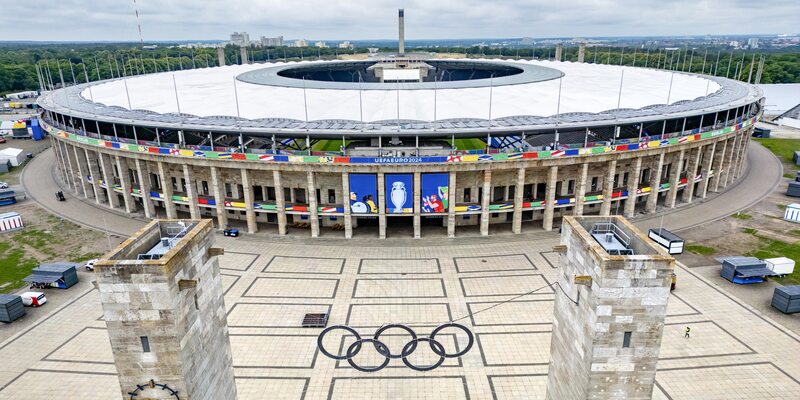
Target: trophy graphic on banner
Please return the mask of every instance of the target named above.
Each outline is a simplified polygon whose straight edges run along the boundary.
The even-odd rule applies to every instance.
[[[404,183],[399,181],[397,181],[392,183],[392,186],[390,196],[391,201],[394,206],[394,213],[403,213],[403,207],[407,199],[407,194]]]

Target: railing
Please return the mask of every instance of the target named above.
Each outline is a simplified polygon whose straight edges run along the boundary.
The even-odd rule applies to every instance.
[[[532,151],[544,151],[565,150],[637,143],[644,143],[707,132],[738,124],[745,120],[754,117],[750,115],[744,115],[728,121],[728,124],[722,123],[702,127],[686,131],[678,131],[655,135],[643,136],[639,138],[618,139],[611,141],[598,141],[564,144],[560,144],[556,147],[550,146],[525,146],[504,151],[495,148],[467,150],[454,150],[445,154],[458,156],[463,155],[479,155],[513,153]],[[180,150],[209,151],[228,153],[241,152],[239,147],[233,147],[190,145],[182,146],[178,144],[153,141],[135,140],[122,137],[104,135],[85,131],[64,125],[48,118],[41,118],[46,122],[60,129],[77,135],[115,142]],[[346,156],[346,152],[334,151],[311,151],[276,149],[275,151],[262,149],[249,149],[245,147],[244,153],[267,155],[309,156],[320,156],[341,157]],[[416,157],[412,155],[408,157]]]

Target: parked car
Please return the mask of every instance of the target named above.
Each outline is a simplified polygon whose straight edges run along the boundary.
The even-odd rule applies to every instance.
[[[94,271],[94,264],[100,259],[90,259],[92,260],[88,260],[84,266],[87,272],[88,271]]]
[[[224,236],[237,237],[239,236],[239,230],[237,229],[227,229],[223,231]]]
[[[9,184],[5,182],[0,182],[0,189],[5,189],[9,188]]]
[[[26,292],[20,295],[21,299],[22,297],[23,305],[26,306],[39,307],[46,303],[47,301],[45,294],[41,292]]]

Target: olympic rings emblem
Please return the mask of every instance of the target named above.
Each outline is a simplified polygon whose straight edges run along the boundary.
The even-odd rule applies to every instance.
[[[401,359],[404,364],[411,369],[422,372],[434,370],[443,364],[446,358],[456,358],[465,355],[472,347],[474,343],[474,335],[465,325],[449,322],[436,327],[428,337],[420,337],[408,326],[401,324],[388,324],[379,328],[371,338],[364,338],[354,329],[345,325],[339,325],[331,326],[323,330],[318,337],[317,344],[321,353],[334,360],[346,360],[351,367],[362,372],[378,372],[387,366],[391,359]],[[336,329],[341,329],[353,335],[356,339],[346,350],[344,355],[339,355],[328,352],[323,345],[323,339],[326,334]],[[468,342],[464,349],[453,353],[447,353],[443,345],[434,338],[445,328],[455,328],[463,330],[467,334]],[[411,336],[411,340],[404,345],[399,353],[392,353],[388,346],[380,340],[380,335],[390,329],[402,329]],[[371,342],[375,350],[386,359],[376,367],[363,367],[355,363],[353,359],[362,349],[363,345]],[[425,366],[418,366],[411,363],[408,358],[417,348],[418,344],[426,341],[432,350],[439,358],[435,363]]]

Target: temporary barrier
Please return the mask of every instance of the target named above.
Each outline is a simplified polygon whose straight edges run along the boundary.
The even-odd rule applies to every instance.
[[[3,232],[15,230],[23,228],[23,223],[21,217],[17,212],[13,212],[6,213],[0,214],[0,232]]]
[[[660,228],[658,229],[649,229],[648,234],[649,238],[667,249],[670,254],[683,254],[684,240],[666,229]]]
[[[800,222],[800,204],[794,203],[787,205],[785,210],[784,219],[785,220],[793,222]]]

